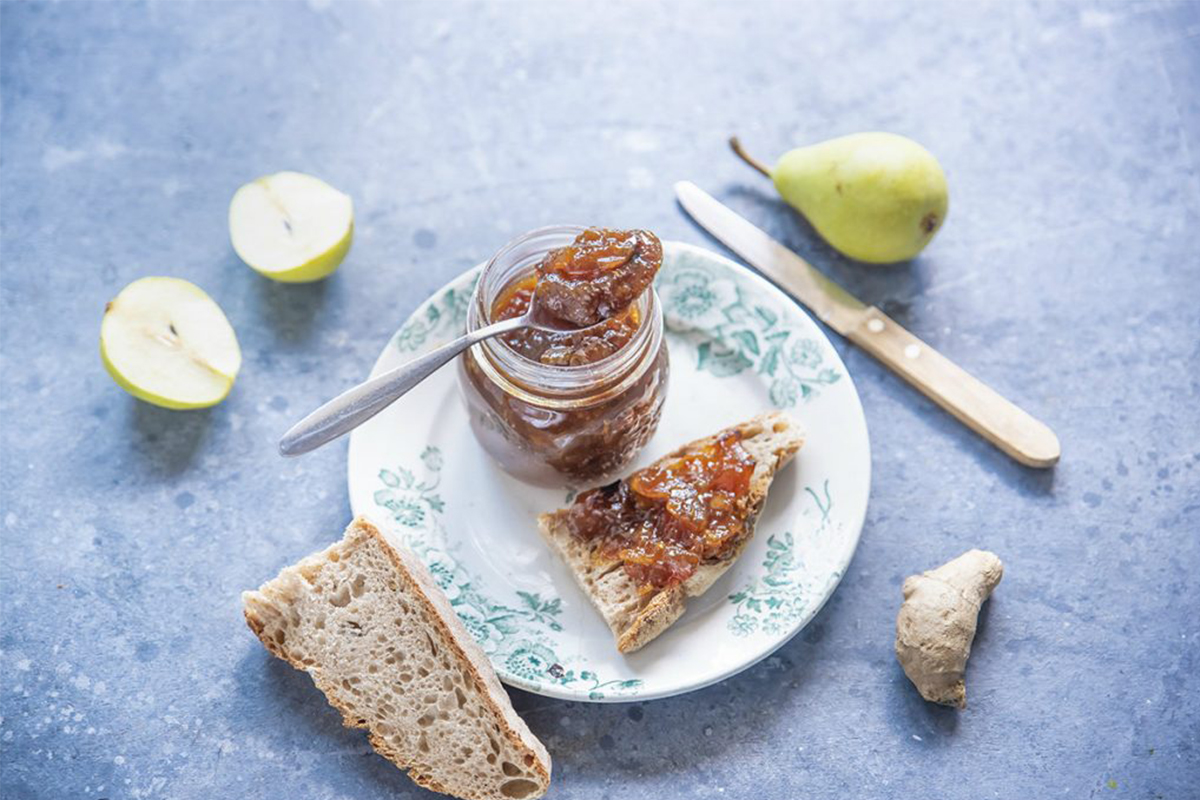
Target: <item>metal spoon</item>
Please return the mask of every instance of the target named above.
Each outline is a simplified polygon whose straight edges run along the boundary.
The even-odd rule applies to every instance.
[[[556,333],[566,331],[586,331],[587,328],[570,327],[546,312],[536,300],[536,295],[524,315],[499,322],[469,333],[422,356],[354,387],[326,403],[289,429],[280,440],[279,451],[284,456],[298,456],[317,448],[363,424],[455,357],[473,345],[493,337],[528,327]]]

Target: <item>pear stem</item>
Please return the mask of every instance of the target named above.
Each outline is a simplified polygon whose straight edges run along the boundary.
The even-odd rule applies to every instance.
[[[771,177],[771,173],[770,168],[763,163],[746,152],[743,148],[737,136],[731,136],[729,140],[729,144],[732,150],[744,161],[767,177]]]

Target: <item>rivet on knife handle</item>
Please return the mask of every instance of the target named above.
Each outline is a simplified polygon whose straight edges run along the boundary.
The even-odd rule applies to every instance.
[[[847,333],[849,339],[906,379],[929,398],[1011,457],[1025,465],[1042,468],[1053,466],[1059,460],[1060,446],[1057,437],[1048,427],[962,369],[877,309],[871,306],[864,314],[858,326]]]

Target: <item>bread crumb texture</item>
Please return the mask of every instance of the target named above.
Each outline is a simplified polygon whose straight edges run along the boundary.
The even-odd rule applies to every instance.
[[[245,616],[251,628],[271,653],[308,672],[330,703],[342,713],[345,726],[365,728],[375,750],[407,771],[414,782],[436,791],[474,800],[488,798],[539,798],[549,786],[550,760],[544,748],[515,713],[486,657],[462,626],[430,576],[413,554],[388,541],[372,524],[360,519],[350,525],[343,540],[285,570],[257,591],[244,593]]]

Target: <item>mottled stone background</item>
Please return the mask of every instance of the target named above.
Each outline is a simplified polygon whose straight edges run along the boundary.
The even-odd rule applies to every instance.
[[[809,628],[770,659],[724,683],[672,700],[613,706],[574,704],[513,692],[515,704],[555,756],[554,798],[683,797],[1195,798],[1200,795],[1200,311],[1200,6],[1188,2],[1070,3],[353,3],[4,2],[0,7],[2,285],[0,791],[4,798],[387,798],[425,795],[340,723],[304,675],[269,657],[243,626],[237,594],[337,536],[348,517],[344,441],[296,462],[275,456],[276,437],[303,412],[364,375],[392,330],[434,289],[526,228],[564,220],[645,226],[671,238],[717,247],[676,208],[669,187],[680,177],[699,182],[1058,430],[1065,456],[1053,472],[1018,468],[858,351],[837,342],[861,393],[873,441],[874,488],[861,546],[842,587]],[[873,269],[839,259],[724,147],[732,131],[767,159],[792,146],[864,128],[911,134],[941,158],[953,189],[950,219],[928,252],[911,265]],[[237,328],[246,364],[230,399],[209,412],[175,413],[140,404],[117,389],[101,368],[96,343],[103,304],[127,282],[149,273],[188,277],[214,295]],[[352,255],[333,279],[309,287],[271,284],[241,265],[227,243],[226,203],[243,181],[285,167],[317,173],[354,196],[359,222]],[[969,674],[970,709],[960,712],[926,706],[908,684],[890,652],[902,577],[979,544],[997,550],[1009,569],[985,615]]]

